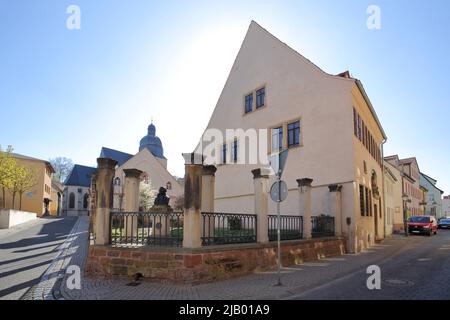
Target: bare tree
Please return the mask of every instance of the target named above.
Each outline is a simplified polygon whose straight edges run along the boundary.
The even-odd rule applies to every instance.
[[[67,178],[74,166],[74,164],[72,160],[68,158],[62,157],[57,157],[49,160],[52,166],[55,170],[54,179],[57,179],[60,183],[64,183],[65,179]]]

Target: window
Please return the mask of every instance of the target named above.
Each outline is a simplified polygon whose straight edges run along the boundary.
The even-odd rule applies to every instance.
[[[121,185],[121,181],[119,177],[116,177],[114,180],[114,185],[119,186]]]
[[[89,195],[86,193],[83,198],[83,208],[86,209],[88,208],[88,205]]]
[[[361,123],[361,119],[358,113],[357,117],[358,133],[358,138],[361,142],[362,136]]]
[[[367,174],[367,164],[365,160],[364,159],[363,164],[364,173]]]
[[[256,91],[256,107],[257,109],[263,107],[265,104],[265,88],[262,88]]]
[[[245,113],[248,113],[252,111],[253,101],[253,93],[250,94],[245,97]]]
[[[79,187],[77,191],[79,192],[77,193],[82,193],[82,189],[80,188]]]
[[[272,152],[277,152],[282,150],[283,146],[283,128],[281,127],[276,128],[272,129]]]
[[[225,164],[226,164],[227,148],[226,142],[224,145],[223,143],[222,150],[222,163]]]
[[[369,190],[366,186],[365,188],[365,214],[366,216],[370,216],[369,208],[370,208]]]
[[[232,154],[232,158],[234,163],[237,163],[238,159],[238,140],[234,140],[233,143]]]
[[[171,182],[167,182],[166,184],[166,188],[167,190],[171,190],[172,189],[172,185]]]
[[[353,120],[354,130],[354,134],[357,138],[358,137],[358,133],[357,120],[357,114],[355,108],[353,108]]]
[[[69,198],[69,207],[70,209],[74,209],[75,207],[75,195],[72,191],[72,193],[70,193]]]
[[[288,125],[288,147],[295,146],[300,144],[300,121],[296,121],[296,122],[289,124]]]
[[[360,205],[360,210],[361,216],[365,216],[365,207],[364,190],[364,186],[362,185],[359,186]]]

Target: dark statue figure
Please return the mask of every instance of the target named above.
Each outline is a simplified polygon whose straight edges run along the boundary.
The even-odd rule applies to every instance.
[[[167,191],[164,187],[160,187],[159,190],[159,192],[156,198],[155,197],[154,205],[157,206],[168,206],[170,198],[166,196]]]

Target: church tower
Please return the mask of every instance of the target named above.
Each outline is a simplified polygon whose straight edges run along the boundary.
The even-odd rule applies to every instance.
[[[141,151],[145,148],[146,148],[156,157],[160,159],[166,159],[164,156],[163,147],[161,141],[156,135],[156,129],[152,122],[148,127],[148,134],[141,139],[140,144],[139,151]]]

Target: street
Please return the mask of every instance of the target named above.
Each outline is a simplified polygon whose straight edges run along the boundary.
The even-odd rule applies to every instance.
[[[38,284],[41,277],[48,268],[57,254],[57,247],[64,242],[77,219],[75,218],[43,218],[17,227],[10,230],[0,230],[0,299],[20,299],[29,289]]]
[[[430,237],[412,235],[408,239],[402,238],[384,241],[388,246],[381,249],[382,255],[373,254],[375,258],[369,262],[379,266],[381,270],[381,277],[382,281],[380,290],[367,290],[366,281],[369,276],[364,268],[368,265],[369,261],[357,269],[333,280],[318,283],[316,287],[294,296],[293,299],[396,299],[404,300],[419,299],[429,299],[433,300],[444,299],[450,299],[450,230],[440,230],[437,236]]]

